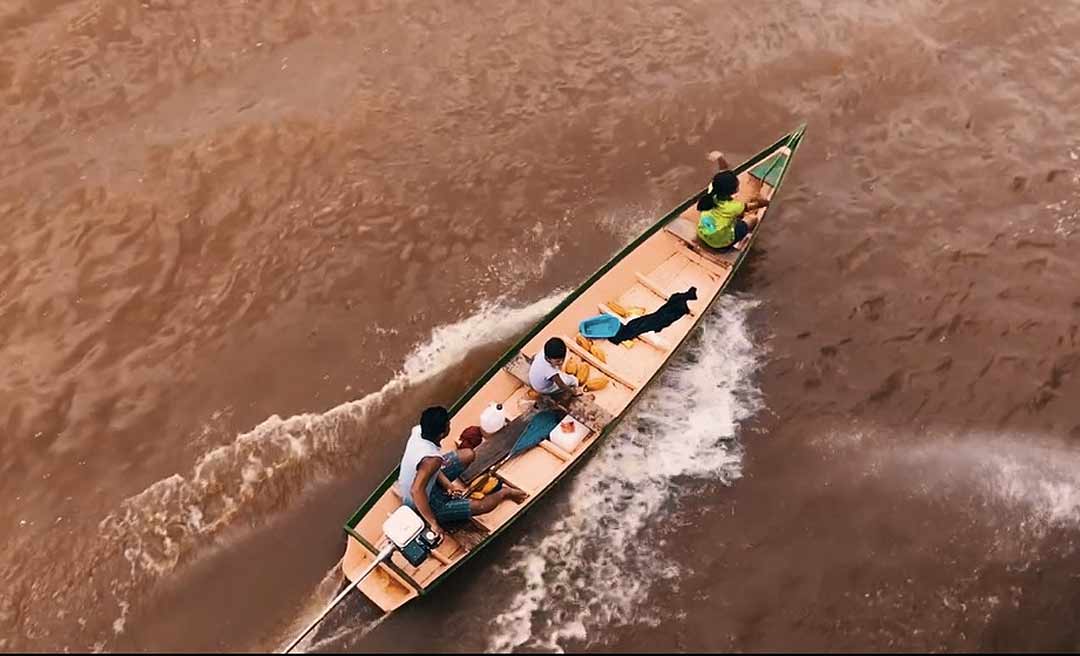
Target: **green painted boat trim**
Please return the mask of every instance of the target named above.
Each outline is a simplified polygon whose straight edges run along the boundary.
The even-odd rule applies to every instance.
[[[780,173],[786,166],[786,156],[781,154],[775,157],[769,162],[763,162],[757,165],[751,172],[752,175],[763,182],[774,186],[778,179]]]
[[[643,394],[663,372],[673,356],[679,351],[710,311],[734,278],[737,271],[749,253],[759,231],[753,231],[746,248],[742,249],[723,285],[705,310],[701,312],[690,331],[672,350],[651,378],[643,385],[628,406],[604,428],[601,432],[586,448],[585,452],[538,493],[532,495],[522,510],[492,533],[425,588],[419,585],[392,563],[387,563],[423,595],[428,593],[526,513],[535,502],[595,452],[596,447],[619,424],[622,419],[636,404]],[[451,417],[556,316],[612,268],[650,237],[676,218],[697,201],[704,192],[704,188],[671,210],[603,265],[545,316],[462,394],[449,410]],[[787,161],[765,173],[775,181],[772,199],[776,199],[806,128],[804,124],[736,167],[734,171],[739,174],[765,162],[777,149],[786,146],[791,150],[790,155],[779,155]],[[356,525],[397,479],[399,468],[395,468],[345,523],[343,530],[374,554],[378,551],[355,530]],[[769,205],[762,217],[766,216],[774,205]]]

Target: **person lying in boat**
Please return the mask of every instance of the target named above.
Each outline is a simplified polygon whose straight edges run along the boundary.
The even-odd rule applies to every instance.
[[[464,522],[475,516],[492,512],[505,498],[519,503],[527,497],[524,491],[505,485],[478,500],[462,497],[467,487],[458,479],[475,459],[474,449],[464,448],[441,454],[440,443],[450,432],[449,412],[443,406],[428,407],[422,412],[419,426],[414,426],[406,445],[399,472],[399,491],[404,503],[421,515],[433,531],[440,535],[444,533],[442,524]]]
[[[707,245],[716,249],[727,248],[743,240],[755,227],[758,221],[758,216],[742,219],[746,212],[769,206],[768,199],[757,198],[744,202],[733,199],[740,186],[738,176],[728,168],[727,162],[723,155],[715,151],[709,156],[716,161],[720,170],[714,177],[706,192],[698,200],[697,209],[701,212],[697,228],[697,235]]]
[[[560,400],[564,400],[574,395],[580,394],[579,382],[576,377],[562,371],[567,353],[567,348],[565,343],[562,339],[555,337],[546,341],[542,354],[538,354],[532,361],[529,372],[529,383],[533,390],[542,395],[553,396]]]

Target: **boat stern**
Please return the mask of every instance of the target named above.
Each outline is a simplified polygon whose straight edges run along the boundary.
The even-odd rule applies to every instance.
[[[388,565],[383,562],[357,587],[362,593],[385,613],[390,613],[419,595],[418,591]],[[349,581],[353,581],[371,565],[377,555],[353,536],[348,534],[346,551],[342,563],[343,574]]]

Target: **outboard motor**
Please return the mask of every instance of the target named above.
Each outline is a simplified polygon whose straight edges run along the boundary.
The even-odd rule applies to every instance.
[[[319,622],[382,563],[391,557],[395,549],[401,552],[413,566],[419,566],[441,542],[441,537],[430,530],[423,519],[413,510],[406,506],[401,506],[389,516],[383,525],[383,532],[390,541],[376,556],[367,568],[351,583],[335,597],[321,614],[315,619],[285,648],[284,652],[289,653],[312,631]]]
[[[412,566],[417,567],[425,561],[432,550],[438,547],[442,539],[434,531],[430,530],[420,515],[407,506],[403,505],[393,512],[384,523],[382,531]]]

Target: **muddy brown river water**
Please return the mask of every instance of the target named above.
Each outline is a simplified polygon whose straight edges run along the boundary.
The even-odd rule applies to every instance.
[[[1080,194],[1080,2],[961,2],[954,0],[725,2],[348,2],[340,0],[0,0],[0,650],[264,650],[278,647],[338,589],[343,521],[394,464],[418,410],[431,403],[450,404],[510,343],[638,232],[705,183],[714,147],[738,162],[805,121],[809,130],[768,224],[732,290],[649,395],[583,468],[435,593],[382,622],[359,595],[335,612],[304,647],[320,651],[605,650],[1080,650]]]

